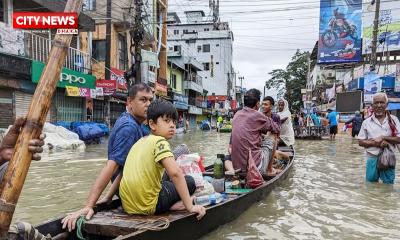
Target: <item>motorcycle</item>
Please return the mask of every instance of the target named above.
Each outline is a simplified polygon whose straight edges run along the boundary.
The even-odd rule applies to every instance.
[[[349,37],[356,41],[358,39],[357,32],[357,27],[353,24],[350,25],[345,19],[343,14],[339,13],[335,9],[334,14],[334,15],[330,20],[328,25],[329,27],[322,35],[322,40],[323,44],[327,47],[333,47],[336,43],[338,39],[342,39],[347,37],[351,36]]]

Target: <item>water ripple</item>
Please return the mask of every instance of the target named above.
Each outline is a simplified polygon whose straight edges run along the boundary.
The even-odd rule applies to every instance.
[[[343,136],[335,141],[296,141],[297,159],[289,177],[264,200],[255,204],[234,221],[221,227],[204,237],[204,239],[228,239],[232,240],[259,239],[400,239],[400,195],[399,180],[392,186],[365,182],[365,165],[363,149],[358,146],[356,141]],[[32,163],[16,212],[14,220],[22,220],[37,223],[79,208],[84,204],[89,190],[98,172],[106,161],[107,143],[100,145],[88,146],[86,151],[55,153],[45,154],[42,161]],[[226,153],[230,134],[220,134],[213,132],[191,132],[193,133],[176,136],[171,142],[172,146],[185,142],[193,152],[198,152],[205,156],[207,163],[213,163],[217,153]]]

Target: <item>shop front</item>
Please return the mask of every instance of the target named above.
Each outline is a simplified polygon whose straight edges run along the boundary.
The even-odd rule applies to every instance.
[[[178,113],[178,128],[184,127],[186,121],[188,109],[188,97],[177,93],[173,93],[173,103]]]
[[[8,128],[9,125],[13,124],[16,114],[20,114],[22,109],[19,105],[21,98],[15,99],[16,92],[21,93],[16,96],[18,97],[25,92],[30,92],[30,98],[23,102],[24,106],[29,107],[31,97],[34,90],[34,84],[30,83],[31,69],[31,61],[28,59],[16,56],[3,53],[0,53],[0,123],[0,128]],[[9,45],[4,48],[0,50],[1,51],[6,50]],[[16,54],[16,52],[9,52],[13,54]],[[26,114],[27,110],[23,112]]]
[[[87,116],[86,99],[91,99],[95,88],[95,78],[93,75],[85,74],[65,68],[63,68],[60,77],[55,94],[53,109],[51,116],[51,120],[55,122],[58,121],[87,121]],[[36,61],[32,61],[32,83],[38,83],[44,67],[43,63]]]
[[[195,106],[189,105],[188,113],[189,121],[189,128],[194,129],[192,128],[197,128],[197,117],[198,115],[202,115],[202,109]]]

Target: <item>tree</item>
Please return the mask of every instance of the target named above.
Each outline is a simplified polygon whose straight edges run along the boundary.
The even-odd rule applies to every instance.
[[[305,88],[307,79],[308,65],[308,52],[302,52],[298,49],[285,69],[274,69],[269,73],[272,77],[266,81],[266,87],[269,89],[276,89],[278,92],[278,98],[284,97],[288,102],[291,110],[299,110],[303,106],[301,90],[303,88]]]

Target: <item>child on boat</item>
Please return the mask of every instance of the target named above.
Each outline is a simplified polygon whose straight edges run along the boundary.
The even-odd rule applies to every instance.
[[[173,205],[182,200],[184,206],[189,212],[198,214],[197,218],[200,219],[205,215],[205,207],[193,204],[190,195],[194,193],[196,189],[195,183],[192,177],[188,176],[184,176],[176,162],[167,140],[171,139],[175,133],[176,127],[176,122],[178,117],[177,112],[172,103],[162,100],[156,100],[151,103],[147,112],[147,117],[151,133],[150,135],[139,140],[131,149],[127,157],[119,190],[123,208],[128,214],[137,214],[146,215],[159,214],[169,211]],[[172,181],[162,181],[162,177],[165,170]]]

